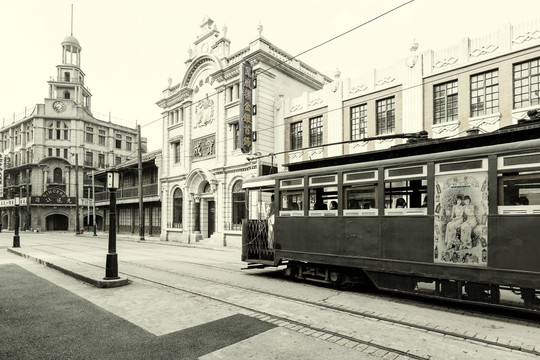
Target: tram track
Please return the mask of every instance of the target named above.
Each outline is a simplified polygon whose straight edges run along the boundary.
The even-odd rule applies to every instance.
[[[155,272],[161,273],[180,278],[188,278],[195,281],[202,281],[243,291],[265,296],[270,296],[274,298],[316,308],[321,310],[330,311],[355,317],[383,322],[390,325],[403,327],[413,330],[437,334],[442,337],[456,339],[482,345],[530,355],[540,356],[540,352],[534,348],[528,348],[479,337],[475,335],[469,335],[440,328],[435,326],[423,325],[370,312],[357,310],[327,303],[325,299],[316,301],[290,296],[252,287],[246,287],[235,283],[202,276],[177,272],[132,261],[121,260],[120,262],[123,268],[132,267]],[[415,359],[428,359],[429,357],[410,353],[388,346],[371,341],[366,341],[352,336],[281,316],[265,311],[233,302],[199,291],[176,285],[172,285],[148,276],[140,275],[134,269],[121,272],[132,279],[139,279],[148,283],[176,291],[187,293],[241,309],[254,314],[262,320],[272,322],[280,326],[291,328],[304,333],[310,333],[336,341],[346,340],[350,343],[356,343],[363,347],[372,347],[379,350],[393,353]],[[191,265],[215,270],[235,272],[227,268],[194,262],[187,262]],[[103,267],[92,262],[77,260],[87,265],[101,268]],[[169,258],[157,257],[160,262],[167,261],[173,261]],[[70,250],[59,245],[58,249]],[[57,252],[49,252],[57,256]]]

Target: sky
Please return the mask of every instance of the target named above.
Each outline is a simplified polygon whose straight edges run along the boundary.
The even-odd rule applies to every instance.
[[[227,36],[231,42],[231,54],[243,48],[258,37],[257,26],[263,25],[262,36],[284,51],[304,62],[331,78],[338,68],[342,78],[358,78],[372,69],[389,65],[408,56],[410,45],[414,40],[419,43],[419,51],[443,49],[466,37],[474,37],[493,32],[506,23],[518,24],[540,17],[540,2],[536,0],[332,0],[277,0],[265,2],[236,0],[207,0],[203,2],[170,0],[20,0],[0,2],[0,117],[8,119],[43,101],[48,95],[47,81],[56,75],[56,65],[61,64],[62,40],[71,33],[71,5],[73,5],[73,35],[81,44],[81,68],[86,76],[84,81],[92,94],[92,111],[97,118],[110,115],[125,125],[141,124],[142,136],[147,138],[149,151],[162,147],[161,109],[156,105],[171,76],[173,85],[182,81],[186,68],[187,51],[200,33],[200,25],[206,16],[213,19],[219,31],[227,25]]]

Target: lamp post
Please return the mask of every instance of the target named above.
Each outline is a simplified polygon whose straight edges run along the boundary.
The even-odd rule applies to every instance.
[[[19,214],[20,198],[18,194],[14,196],[15,206],[15,227],[13,239],[13,247],[15,248],[19,248],[20,246],[19,225]]]
[[[109,236],[108,251],[106,259],[106,269],[105,280],[109,280],[118,279],[118,260],[116,252],[116,191],[119,186],[119,173],[114,167],[107,172],[107,187],[110,193],[109,223]]]

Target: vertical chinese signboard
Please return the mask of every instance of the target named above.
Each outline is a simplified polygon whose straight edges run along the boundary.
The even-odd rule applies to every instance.
[[[4,158],[3,154],[0,154],[0,198],[3,198],[4,196],[3,192],[4,184],[3,186],[4,172]]]
[[[252,67],[250,63],[247,61],[242,64],[242,79],[241,91],[240,112],[239,127],[240,133],[238,138],[240,150],[244,153],[250,153],[252,148],[252,92],[253,86]]]

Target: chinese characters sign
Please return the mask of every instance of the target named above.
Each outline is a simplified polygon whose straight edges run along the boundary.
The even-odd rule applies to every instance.
[[[253,77],[252,67],[250,63],[247,61],[242,64],[242,79],[241,90],[240,113],[239,125],[240,133],[238,139],[239,143],[239,147],[243,153],[250,153],[252,146],[252,114],[253,116],[252,107],[252,101]]]
[[[3,190],[4,168],[4,158],[3,154],[0,154],[0,198],[4,197],[3,196]]]

